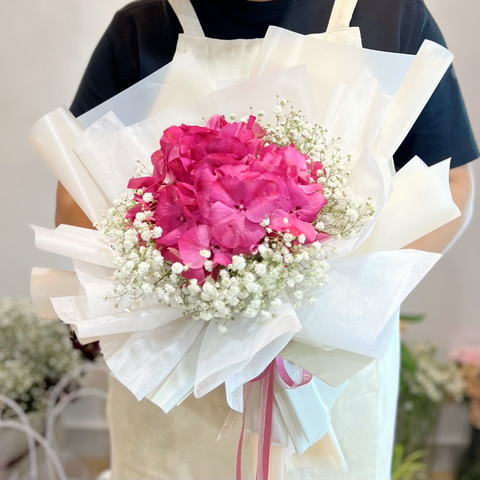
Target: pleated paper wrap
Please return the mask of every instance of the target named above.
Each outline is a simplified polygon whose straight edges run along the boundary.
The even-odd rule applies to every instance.
[[[215,92],[191,54],[186,54],[144,80],[76,120],[63,110],[54,111],[39,121],[30,131],[30,140],[92,221],[99,222],[106,210],[124,191],[135,170],[137,157],[147,166],[164,129],[177,123],[197,124],[214,114],[249,114],[249,109],[269,111],[276,102],[275,94],[287,99],[313,123],[321,123],[333,137],[340,136],[344,151],[352,154],[354,164],[348,182],[354,192],[373,199],[377,218],[355,238],[332,240],[339,252],[331,258],[330,282],[321,290],[308,292],[319,300],[295,312],[286,292],[276,318],[262,325],[240,315],[231,323],[227,333],[220,333],[214,323],[193,320],[178,310],[147,300],[142,308],[131,312],[119,312],[103,297],[112,293],[113,262],[109,243],[97,231],[62,225],[54,231],[36,227],[36,247],[74,258],[75,273],[33,270],[32,293],[39,314],[50,317],[53,309],[61,320],[74,326],[80,341],[100,340],[105,359],[116,378],[139,399],[146,397],[167,412],[193,392],[199,398],[224,383],[230,407],[239,412],[243,411],[243,385],[259,375],[277,355],[315,374],[315,381],[295,391],[275,387],[273,444],[294,446],[299,455],[328,433],[332,450],[337,448],[330,424],[330,409],[349,378],[386,352],[394,327],[399,305],[438,260],[438,255],[400,248],[460,215],[450,196],[448,181],[449,161],[428,168],[416,157],[393,177],[389,159],[407,133],[453,59],[448,50],[426,41],[416,57],[373,51],[329,43],[272,27],[267,34],[250,78]],[[246,424],[255,429],[255,407]]]

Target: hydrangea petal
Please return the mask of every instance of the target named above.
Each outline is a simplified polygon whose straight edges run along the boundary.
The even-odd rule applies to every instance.
[[[258,243],[265,235],[265,229],[246,219],[244,211],[231,208],[218,201],[211,207],[209,220],[212,228],[212,235],[221,247],[228,249],[242,248],[247,248]]]
[[[211,251],[211,245],[212,235],[210,227],[206,225],[199,225],[186,231],[178,240],[178,245],[183,264],[194,269],[203,267],[206,257],[202,256],[200,252],[203,250]]]
[[[282,210],[275,210],[270,217],[270,222],[269,226],[272,230],[280,232],[286,232],[287,230],[296,237],[300,236],[302,233],[306,238],[306,244],[315,242],[317,233],[311,224],[300,220],[296,215],[288,213]]]

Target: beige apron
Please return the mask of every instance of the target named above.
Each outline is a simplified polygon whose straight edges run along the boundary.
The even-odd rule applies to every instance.
[[[201,399],[191,396],[167,415],[146,398],[140,402],[121,384],[112,378],[109,395],[108,410],[111,432],[112,454],[112,478],[126,480],[155,479],[181,479],[226,480],[235,478],[236,455],[240,428],[238,421],[227,436],[217,443],[216,440],[231,410],[226,403],[224,387],[220,387]],[[347,480],[387,480],[389,476],[397,388],[396,383],[398,372],[398,335],[384,360],[372,364],[354,377],[335,405],[332,414],[332,423],[347,461],[350,473],[338,472],[330,468],[318,467],[318,445],[299,457],[292,455],[287,461],[288,475],[284,470],[282,449],[273,449],[270,473],[271,479]],[[168,0],[185,31],[179,37],[175,56],[191,51],[213,83],[248,78],[263,39],[219,40],[205,37],[201,26],[189,0]],[[336,0],[326,32],[313,36],[339,43],[361,46],[360,30],[349,25],[357,0]],[[246,441],[244,446],[243,479],[255,478],[250,442]]]
[[[244,39],[222,40],[205,37],[201,25],[189,0],[169,0],[170,3],[182,26],[184,33],[179,35],[175,56],[191,51],[208,77],[213,82],[248,78],[262,43],[263,39]],[[349,27],[349,25],[357,0],[336,0],[326,32],[321,34],[315,34],[311,36],[338,43],[362,47],[359,27]]]

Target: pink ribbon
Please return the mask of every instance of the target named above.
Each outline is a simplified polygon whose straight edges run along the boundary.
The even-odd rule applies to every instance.
[[[286,369],[285,364],[285,360],[278,355],[275,360],[277,371],[285,389],[295,389],[299,387],[303,386],[307,384],[312,380],[313,376],[311,373],[298,366],[295,366],[297,374],[295,380],[292,379]]]
[[[295,389],[308,383],[312,380],[313,376],[312,374],[298,367],[296,378],[292,379],[286,369],[284,360],[278,355],[261,374],[251,381],[245,399],[243,420],[237,453],[236,480],[241,480],[241,468],[243,441],[244,437],[246,413],[248,398],[254,382],[261,381],[260,427],[259,432],[257,463],[256,480],[268,480],[269,464],[271,443],[273,411],[274,385],[275,370],[277,372],[283,388],[288,389]]]

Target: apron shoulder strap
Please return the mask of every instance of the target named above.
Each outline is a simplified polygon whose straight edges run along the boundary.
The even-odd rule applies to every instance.
[[[182,27],[184,34],[201,37],[204,37],[204,33],[195,11],[190,1],[191,0],[168,0],[169,3],[177,17]]]
[[[329,32],[341,29],[349,28],[352,17],[358,0],[335,0],[331,15],[327,29],[327,32]]]

